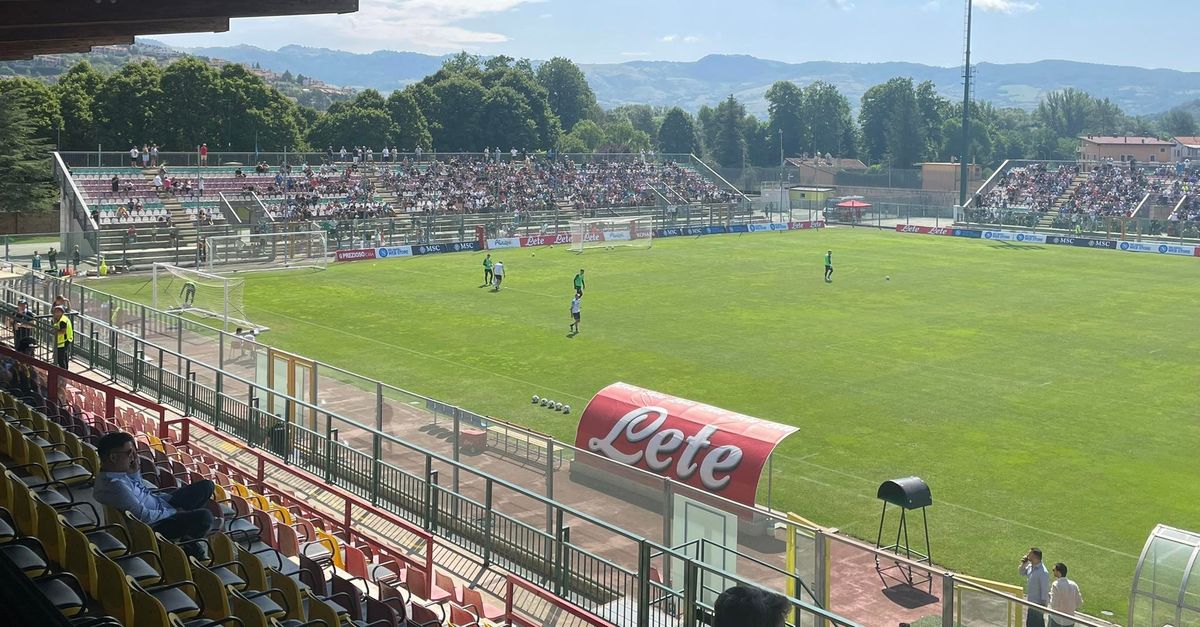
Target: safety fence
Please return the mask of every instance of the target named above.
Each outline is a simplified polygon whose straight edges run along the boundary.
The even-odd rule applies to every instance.
[[[2,302],[10,306],[21,293],[36,298],[43,311],[51,295],[68,292],[81,315],[75,329],[77,359],[115,380],[309,472],[433,534],[474,552],[485,565],[497,565],[615,622],[642,626],[706,611],[722,588],[741,580],[787,592],[797,607],[796,624],[877,625],[884,621],[941,617],[942,624],[1013,625],[1009,617],[1027,605],[1002,586],[990,586],[887,552],[781,512],[733,503],[503,422],[307,359],[309,385],[304,390],[282,390],[262,380],[260,371],[274,360],[298,358],[181,318],[75,285],[27,278],[7,282]],[[737,531],[717,544],[698,542],[679,526],[677,511],[699,502]],[[879,563],[898,564],[924,577],[924,588],[880,579]],[[468,430],[483,431],[485,444],[479,452],[467,438]],[[925,593],[901,604],[894,600],[898,587],[903,594]],[[51,346],[50,329],[42,327],[38,343]],[[1076,617],[1076,624],[1092,627],[1106,623]],[[984,616],[972,622],[954,623],[956,616]],[[271,439],[282,428],[284,438]]]

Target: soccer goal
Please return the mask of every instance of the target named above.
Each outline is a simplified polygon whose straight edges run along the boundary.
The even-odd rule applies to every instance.
[[[618,246],[642,248],[650,248],[653,240],[653,218],[649,216],[598,218],[574,220],[570,222],[571,234],[571,250],[580,253],[589,248],[612,248]]]
[[[257,326],[246,320],[243,303],[245,279],[225,277],[205,272],[164,263],[154,263],[152,267],[152,307],[174,313],[187,313],[221,320],[224,330],[228,331],[231,326],[253,329]]]
[[[206,267],[213,272],[287,269],[292,268],[326,268],[329,262],[326,233],[322,231],[291,232],[206,237],[207,251]]]

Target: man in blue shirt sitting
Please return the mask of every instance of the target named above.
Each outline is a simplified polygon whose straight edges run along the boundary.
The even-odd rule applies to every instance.
[[[202,539],[211,531],[214,519],[213,513],[205,507],[211,500],[214,490],[213,481],[205,480],[182,486],[167,495],[156,493],[144,483],[139,471],[139,459],[133,436],[125,432],[110,432],[101,437],[96,444],[101,464],[101,471],[94,490],[94,497],[100,503],[128,512],[170,541]],[[198,546],[189,544],[189,553],[197,554]]]

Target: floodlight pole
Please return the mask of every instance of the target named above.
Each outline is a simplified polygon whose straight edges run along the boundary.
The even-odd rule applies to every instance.
[[[784,138],[783,128],[779,128],[780,148],[780,159],[779,182],[780,197],[779,211],[780,219],[782,219],[783,213],[783,205],[785,197],[783,183],[783,176],[785,165]],[[768,222],[770,222],[769,215],[768,217]]]
[[[965,207],[967,200],[968,191],[970,139],[971,70],[971,44],[972,10],[973,0],[966,0],[965,52],[964,71],[964,90],[962,120],[962,153],[960,157],[959,207]]]

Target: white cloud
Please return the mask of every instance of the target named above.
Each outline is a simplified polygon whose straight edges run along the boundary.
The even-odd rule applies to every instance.
[[[984,11],[990,11],[1008,14],[1023,13],[1034,11],[1039,7],[1038,3],[1019,0],[975,0],[974,6]]]
[[[549,13],[543,13],[538,16],[539,19],[549,19],[553,17],[553,14]]]
[[[850,0],[828,0],[831,6],[836,9],[844,11],[849,11],[854,9],[855,7],[854,3]]]
[[[682,36],[677,34],[669,34],[660,38],[659,41],[663,43],[675,43],[677,42],[691,44],[701,42],[701,37],[697,35],[686,35]]]
[[[306,33],[320,32],[323,41],[338,41],[337,48],[360,52],[382,49],[440,52],[478,49],[483,46],[507,42],[510,38],[503,33],[485,29],[469,28],[462,25],[464,21],[486,18],[530,5],[543,3],[547,0],[376,0],[362,3],[359,12],[337,16],[320,15],[279,20],[270,26],[286,30],[291,41],[304,41]]]
[[[940,0],[929,0],[920,6],[920,11],[930,13],[933,12],[938,12],[941,7]]]
[[[632,58],[649,56],[650,52],[638,51],[627,51],[625,52],[620,52],[620,56]]]

